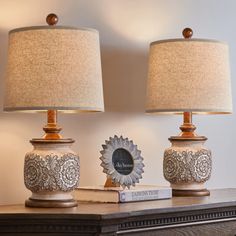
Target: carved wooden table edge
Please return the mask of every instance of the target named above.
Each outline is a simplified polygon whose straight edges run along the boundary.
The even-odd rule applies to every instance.
[[[229,221],[236,221],[236,206],[234,207],[215,208],[209,209],[199,210],[185,211],[181,211],[173,213],[154,214],[150,215],[144,215],[140,220],[140,217],[135,217],[125,218],[125,222],[121,222],[118,226],[118,230],[117,233],[119,234],[144,231],[150,230],[154,230],[166,228],[174,228],[179,227],[196,225],[213,223]]]
[[[194,225],[209,224],[224,222],[235,221],[236,228],[236,189],[229,189],[227,190],[216,190],[212,197],[190,198],[174,198],[171,200],[163,200],[146,202],[119,204],[79,203],[78,208],[64,210],[58,209],[31,209],[20,206],[0,206],[0,235],[14,235],[17,233],[20,235],[108,235],[118,235],[163,229],[183,227]],[[214,201],[214,194],[218,200]],[[186,203],[181,205],[181,201]]]

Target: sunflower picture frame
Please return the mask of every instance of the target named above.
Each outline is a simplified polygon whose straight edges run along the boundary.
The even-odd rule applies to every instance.
[[[99,158],[102,161],[101,165],[103,168],[103,172],[107,174],[107,178],[111,180],[114,186],[122,186],[123,188],[127,187],[128,189],[138,183],[141,178],[144,171],[143,157],[141,156],[141,152],[133,142],[127,138],[123,138],[123,136],[118,137],[116,134],[114,137],[110,137],[109,140],[106,140],[104,146],[102,144],[103,150],[99,152],[103,155]]]

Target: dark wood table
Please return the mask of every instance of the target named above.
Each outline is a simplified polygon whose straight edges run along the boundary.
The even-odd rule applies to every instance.
[[[68,235],[81,235],[85,236],[90,235],[137,235],[141,236],[152,235],[176,236],[181,235],[217,235],[221,236],[236,235],[236,189],[223,189],[221,190],[212,190],[210,197],[177,197],[167,200],[151,201],[131,203],[115,204],[87,203],[79,203],[78,208],[62,209],[47,209],[27,208],[22,205],[18,205],[0,206],[0,235],[32,235],[36,236],[43,235],[57,236]]]

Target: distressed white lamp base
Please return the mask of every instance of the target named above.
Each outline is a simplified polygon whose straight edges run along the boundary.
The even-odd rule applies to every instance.
[[[72,207],[77,206],[77,201],[73,199],[71,193],[75,188],[79,186],[80,169],[79,156],[70,149],[75,140],[62,138],[59,133],[61,129],[57,124],[57,110],[47,110],[47,125],[42,129],[46,132],[43,138],[33,139],[30,141],[33,146],[33,150],[27,153],[25,157],[24,170],[24,180],[26,188],[30,190],[32,194],[30,198],[24,204],[29,207]]]
[[[172,146],[164,151],[164,162],[163,166],[165,179],[170,181],[174,196],[203,196],[210,195],[210,192],[205,188],[204,183],[210,178],[212,167],[212,163],[211,152],[203,146],[205,140],[188,140],[190,141],[182,140],[173,140],[173,138],[169,138],[172,144]]]
[[[207,138],[203,136],[199,136],[194,133],[194,131],[196,128],[192,123],[192,112],[184,112],[184,124],[180,128],[182,132],[179,136],[175,136],[168,138],[172,144],[171,148],[166,149],[164,153],[163,170],[164,176],[166,180],[170,182],[173,192],[173,196],[205,196],[210,195],[210,192],[205,188],[204,183],[210,178],[212,169],[212,162],[211,151],[204,147],[204,144]]]
[[[43,139],[34,139],[30,141],[34,147],[32,151],[27,153],[25,157],[24,174],[24,180],[27,188],[32,191],[32,195],[25,203],[26,206],[33,207],[72,207],[77,206],[77,201],[74,200],[71,193],[79,184],[79,170],[80,166],[79,161],[79,157],[71,150],[71,146],[74,141],[71,139],[47,140]]]

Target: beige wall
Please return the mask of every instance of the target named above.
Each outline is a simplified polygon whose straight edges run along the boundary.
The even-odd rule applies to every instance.
[[[0,57],[1,95],[3,91],[4,70],[6,61],[7,43],[7,32],[11,29],[19,27],[45,24],[45,16],[51,12],[57,13],[60,18],[59,24],[77,26],[93,27],[99,30],[100,34],[105,102],[106,112],[98,114],[87,114],[61,115],[59,119],[65,137],[71,137],[75,139],[74,150],[79,152],[81,159],[81,185],[95,185],[104,183],[105,177],[100,166],[99,153],[104,140],[115,134],[124,136],[134,140],[142,152],[145,163],[145,172],[141,183],[148,184],[167,184],[162,175],[162,154],[165,148],[169,146],[168,137],[177,134],[181,120],[181,116],[152,116],[144,114],[144,110],[148,48],[151,41],[167,38],[181,37],[181,30],[188,25],[193,28],[195,37],[211,38],[226,41],[230,44],[232,74],[233,94],[236,87],[235,81],[236,45],[235,47],[236,37],[235,29],[236,16],[235,12],[236,6],[235,0],[82,0],[0,0]],[[24,199],[29,196],[29,192],[25,189],[23,181],[23,166],[24,154],[32,148],[28,140],[42,135],[41,128],[45,122],[45,116],[41,114],[27,114],[5,113],[0,112],[0,204],[15,203],[23,203]],[[236,143],[235,135],[236,131],[235,115],[213,116],[197,116],[193,118],[198,128],[198,133],[208,137],[207,146],[212,149],[214,162],[212,178],[207,184],[209,188],[230,187],[236,187],[236,160],[234,147]]]

